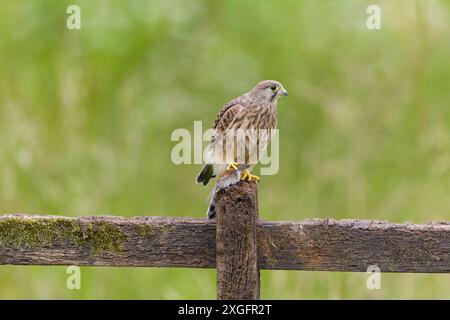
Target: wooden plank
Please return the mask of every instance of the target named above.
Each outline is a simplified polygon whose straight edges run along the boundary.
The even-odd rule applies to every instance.
[[[217,272],[217,298],[220,300],[241,300],[239,299],[252,300],[259,299],[260,293],[260,280],[257,259],[257,237],[256,230],[258,214],[257,189],[257,184],[254,182],[241,182],[237,184],[220,191],[216,195],[217,203],[216,224],[216,250]]]
[[[260,267],[264,269],[304,270],[325,271],[365,272],[369,266],[376,265],[380,267],[382,272],[410,272],[433,273],[450,272],[450,225],[446,223],[436,223],[424,225],[404,224],[396,224],[380,221],[358,220],[329,220],[313,219],[300,222],[260,222],[258,233],[258,242]]]
[[[156,217],[135,217],[129,218],[100,216],[73,218],[54,216],[0,215],[0,264],[27,265],[82,265],[216,268],[216,227],[215,222],[203,219]],[[313,219],[296,222],[277,222],[259,221],[257,229],[258,265],[260,269],[355,271],[364,272],[369,265],[379,265],[384,272],[410,272],[439,273],[450,272],[450,223],[436,223],[419,225],[360,220],[329,220]]]
[[[188,218],[138,217],[127,218],[107,216],[98,216],[75,218],[71,218],[56,216],[0,216],[0,264],[61,265],[127,266],[176,267],[215,267],[215,222]]]

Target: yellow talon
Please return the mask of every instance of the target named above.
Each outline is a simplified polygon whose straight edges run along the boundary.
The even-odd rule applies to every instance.
[[[228,164],[226,169],[227,171],[232,170],[238,170],[238,163],[234,162],[229,164]]]
[[[241,180],[243,180],[254,181],[259,182],[260,179],[261,178],[255,175],[250,174],[250,172],[247,168],[246,170],[244,170],[241,176]]]

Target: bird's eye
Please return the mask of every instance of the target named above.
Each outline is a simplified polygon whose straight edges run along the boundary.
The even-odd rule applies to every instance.
[[[269,88],[273,91],[276,91],[278,88],[278,86],[274,85]]]

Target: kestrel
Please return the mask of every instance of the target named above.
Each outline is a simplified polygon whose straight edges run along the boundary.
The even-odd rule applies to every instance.
[[[212,177],[219,177],[213,192],[207,214],[209,218],[215,218],[215,192],[240,180],[259,181],[259,177],[251,174],[250,172],[266,148],[275,131],[277,124],[277,104],[280,97],[288,94],[280,82],[272,80],[264,80],[259,83],[250,91],[234,99],[225,105],[218,114],[214,123],[214,134],[206,152],[206,163],[197,177],[196,182],[206,185]]]

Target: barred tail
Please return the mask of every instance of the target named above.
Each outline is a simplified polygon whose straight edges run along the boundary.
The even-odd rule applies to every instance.
[[[214,219],[216,215],[217,207],[216,198],[216,194],[218,190],[217,185],[211,190],[211,191],[207,198],[208,207],[207,210],[207,218],[212,219]]]
[[[196,179],[196,182],[199,183],[203,182],[203,185],[207,185],[210,179],[214,177],[215,177],[214,172],[213,165],[211,164],[206,164],[198,175]]]
[[[207,217],[210,219],[214,219],[216,215],[216,208],[215,193],[212,197],[211,202],[209,204],[207,213]]]
[[[209,201],[207,213],[207,217],[210,219],[214,219],[216,217],[217,207],[217,203],[216,196],[219,191],[225,188],[235,184],[240,181],[240,170],[236,170],[224,175],[219,178],[215,186],[208,197]]]

